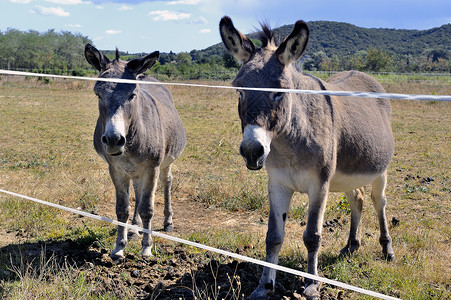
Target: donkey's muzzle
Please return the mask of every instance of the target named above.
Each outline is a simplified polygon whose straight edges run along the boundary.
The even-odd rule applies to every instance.
[[[258,170],[262,168],[264,164],[265,158],[265,153],[264,146],[260,143],[258,141],[254,141],[250,143],[246,143],[242,142],[240,146],[240,153],[243,158],[244,158],[246,165],[249,170]]]
[[[124,148],[126,141],[125,137],[122,135],[118,133],[106,133],[101,137],[101,141],[105,148],[107,153],[114,156],[120,155],[124,152]]]

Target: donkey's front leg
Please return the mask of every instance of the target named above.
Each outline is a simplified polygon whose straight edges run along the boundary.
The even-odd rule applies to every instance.
[[[291,198],[293,194],[293,190],[273,182],[270,178],[268,186],[268,193],[270,209],[267,234],[266,239],[266,262],[277,264],[279,253],[283,243],[285,234],[285,225]],[[267,295],[274,291],[276,273],[275,269],[264,267],[257,289],[252,293],[249,299],[267,299]]]
[[[303,240],[308,252],[308,273],[315,275],[317,275],[318,253],[321,242],[321,236],[324,213],[327,200],[328,189],[328,182],[311,189],[308,194],[309,198],[308,216],[306,229],[303,234]],[[306,279],[305,288],[303,295],[308,299],[319,299],[320,295],[319,291],[320,283],[311,279]]]
[[[154,167],[149,169],[148,173],[141,179],[142,184],[141,187],[141,198],[139,201],[139,213],[141,217],[143,226],[144,229],[151,230],[151,221],[153,216],[154,210],[154,201],[155,193],[157,186],[157,180],[159,176],[159,167]],[[142,254],[143,257],[147,257],[152,256],[151,250],[152,246],[152,236],[147,232],[143,232],[142,247],[143,247]]]
[[[116,213],[118,221],[125,223],[127,223],[130,211],[129,196],[129,192],[130,178],[125,174],[115,169],[114,167],[110,166],[109,169],[110,175],[114,184],[116,192]],[[124,249],[127,243],[127,235],[126,228],[122,226],[118,226],[117,232],[116,245],[110,256],[114,259],[116,259],[124,257]]]

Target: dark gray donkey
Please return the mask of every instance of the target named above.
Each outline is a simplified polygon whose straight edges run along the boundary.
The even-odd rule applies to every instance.
[[[387,181],[386,172],[394,151],[394,141],[391,128],[391,110],[389,100],[255,91],[240,90],[238,109],[244,135],[239,149],[249,169],[258,170],[265,164],[269,179],[268,190],[270,210],[266,243],[266,262],[277,263],[285,233],[285,224],[292,196],[295,191],[307,193],[309,198],[308,219],[303,239],[308,252],[308,272],[316,275],[323,220],[328,192],[345,192],[351,206],[351,227],[348,243],[342,250],[342,254],[355,252],[360,244],[360,222],[363,202],[361,186],[372,184],[372,200],[378,216],[380,227],[380,243],[386,259],[393,259],[394,255],[385,217],[385,189]],[[276,45],[273,32],[263,24],[260,36],[262,47],[258,48],[244,35],[237,30],[229,17],[223,17],[220,23],[220,33],[225,47],[242,65],[232,84],[237,87],[263,87],[289,89],[335,90],[353,90],[375,92],[384,92],[382,86],[373,78],[363,73],[354,71],[338,73],[325,82],[317,78],[297,72],[293,65],[303,54],[309,38],[309,28],[302,20],[295,23],[293,31],[280,45]],[[275,269],[265,268],[258,287],[251,295],[251,299],[264,299],[273,291],[275,282]],[[312,299],[319,298],[319,282],[306,280],[305,297]]]
[[[134,84],[97,81],[94,87],[94,92],[98,96],[99,114],[94,134],[94,146],[97,152],[109,165],[109,172],[116,190],[116,209],[117,219],[122,222],[127,222],[130,213],[129,192],[130,180],[132,181],[136,199],[135,208],[132,223],[147,229],[151,229],[151,222],[154,210],[154,198],[158,177],[163,185],[165,206],[164,211],[164,231],[171,231],[173,225],[170,192],[172,180],[171,165],[181,154],[186,144],[186,135],[184,127],[174,105],[170,91],[163,85]],[[85,57],[92,66],[100,72],[99,78],[109,78],[126,79],[157,82],[155,79],[140,75],[153,65],[159,56],[158,52],[127,62],[120,60],[116,50],[116,59],[111,61],[89,43],[85,48]],[[126,228],[119,226],[115,248],[111,254],[113,258],[123,257],[127,239]],[[144,232],[142,242],[142,256],[151,256],[152,236]],[[137,230],[128,232],[129,238],[138,235]]]

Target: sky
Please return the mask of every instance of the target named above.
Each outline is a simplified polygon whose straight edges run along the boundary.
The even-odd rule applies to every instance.
[[[254,32],[261,22],[268,22],[272,27],[293,24],[298,20],[311,21],[332,21],[345,22],[367,28],[428,29],[451,23],[451,0],[381,0],[377,1],[355,0],[228,0],[224,1],[206,0],[168,0],[164,1],[140,0],[0,0],[0,31],[5,32],[8,28],[24,31],[33,30],[43,32],[53,29],[57,32],[68,31],[88,37],[99,50],[114,50],[117,46],[119,50],[130,53],[148,53],[158,50],[162,52],[188,52],[194,49],[200,50],[221,42],[218,27],[220,19],[225,15],[230,16],[237,29],[244,33]]]

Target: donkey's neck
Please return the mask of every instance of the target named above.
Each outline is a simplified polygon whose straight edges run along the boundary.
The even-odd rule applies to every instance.
[[[313,90],[324,90],[325,88],[325,81],[322,80],[310,74],[306,73],[299,73],[297,70],[296,73],[292,72],[292,79],[294,87],[294,89]]]
[[[292,98],[290,110],[290,115],[284,130],[283,134],[291,137],[291,140],[295,140],[308,138],[309,134],[333,130],[335,114],[333,104],[330,96],[318,95],[296,94],[292,94]],[[294,89],[312,90],[327,90],[327,83],[318,78],[308,74],[302,74],[296,71],[292,78],[293,86]]]

